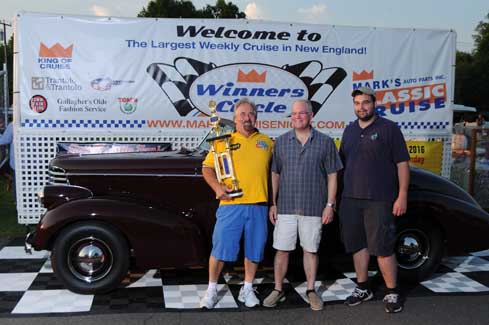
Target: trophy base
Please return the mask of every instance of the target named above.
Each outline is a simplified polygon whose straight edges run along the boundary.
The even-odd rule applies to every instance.
[[[226,193],[229,194],[227,195],[233,198],[237,197],[241,197],[243,195],[243,191],[240,189],[236,190]]]

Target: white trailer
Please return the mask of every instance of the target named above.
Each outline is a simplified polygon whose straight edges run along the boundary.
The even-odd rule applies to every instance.
[[[241,20],[219,20],[123,18],[52,15],[21,12],[15,18],[14,107],[15,138],[19,223],[36,223],[42,211],[36,200],[36,192],[48,182],[48,163],[55,156],[57,142],[173,142],[175,147],[194,147],[210,127],[208,101],[215,100],[221,118],[231,118],[235,102],[245,96],[256,102],[259,109],[258,128],[272,136],[278,136],[290,127],[288,109],[294,100],[304,98],[312,101],[315,114],[313,126],[337,139],[341,138],[344,127],[355,119],[350,93],[353,89],[367,85],[377,90],[377,112],[397,122],[406,137],[413,163],[449,177],[452,116],[450,107],[453,101],[456,33],[450,30],[404,29],[297,24]]]

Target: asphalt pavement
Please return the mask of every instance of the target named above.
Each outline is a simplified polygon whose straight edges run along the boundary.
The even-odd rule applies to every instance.
[[[120,325],[127,324],[238,324],[344,324],[352,325],[357,324],[468,324],[489,324],[489,296],[485,295],[441,296],[408,298],[403,312],[396,314],[385,314],[382,301],[371,301],[356,307],[348,307],[340,304],[336,305],[328,305],[323,311],[313,312],[307,308],[283,309],[237,312],[207,311],[190,311],[138,314],[86,315],[63,317],[52,316],[42,317],[32,317],[24,316],[18,317],[0,318],[0,324],[34,324],[38,325],[73,324],[116,324]]]

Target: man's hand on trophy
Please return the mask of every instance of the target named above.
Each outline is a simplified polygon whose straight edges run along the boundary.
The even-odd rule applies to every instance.
[[[233,190],[224,185],[220,184],[217,189],[216,192],[216,198],[222,200],[229,200],[233,199],[227,194]]]

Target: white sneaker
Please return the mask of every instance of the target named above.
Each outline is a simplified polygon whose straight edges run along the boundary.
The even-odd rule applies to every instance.
[[[217,303],[218,299],[217,292],[217,290],[207,290],[204,296],[200,301],[200,308],[213,309]]]
[[[258,298],[257,298],[253,289],[248,289],[246,290],[243,285],[240,290],[238,298],[239,301],[245,304],[246,307],[251,308],[256,306],[260,304],[260,302]]]

